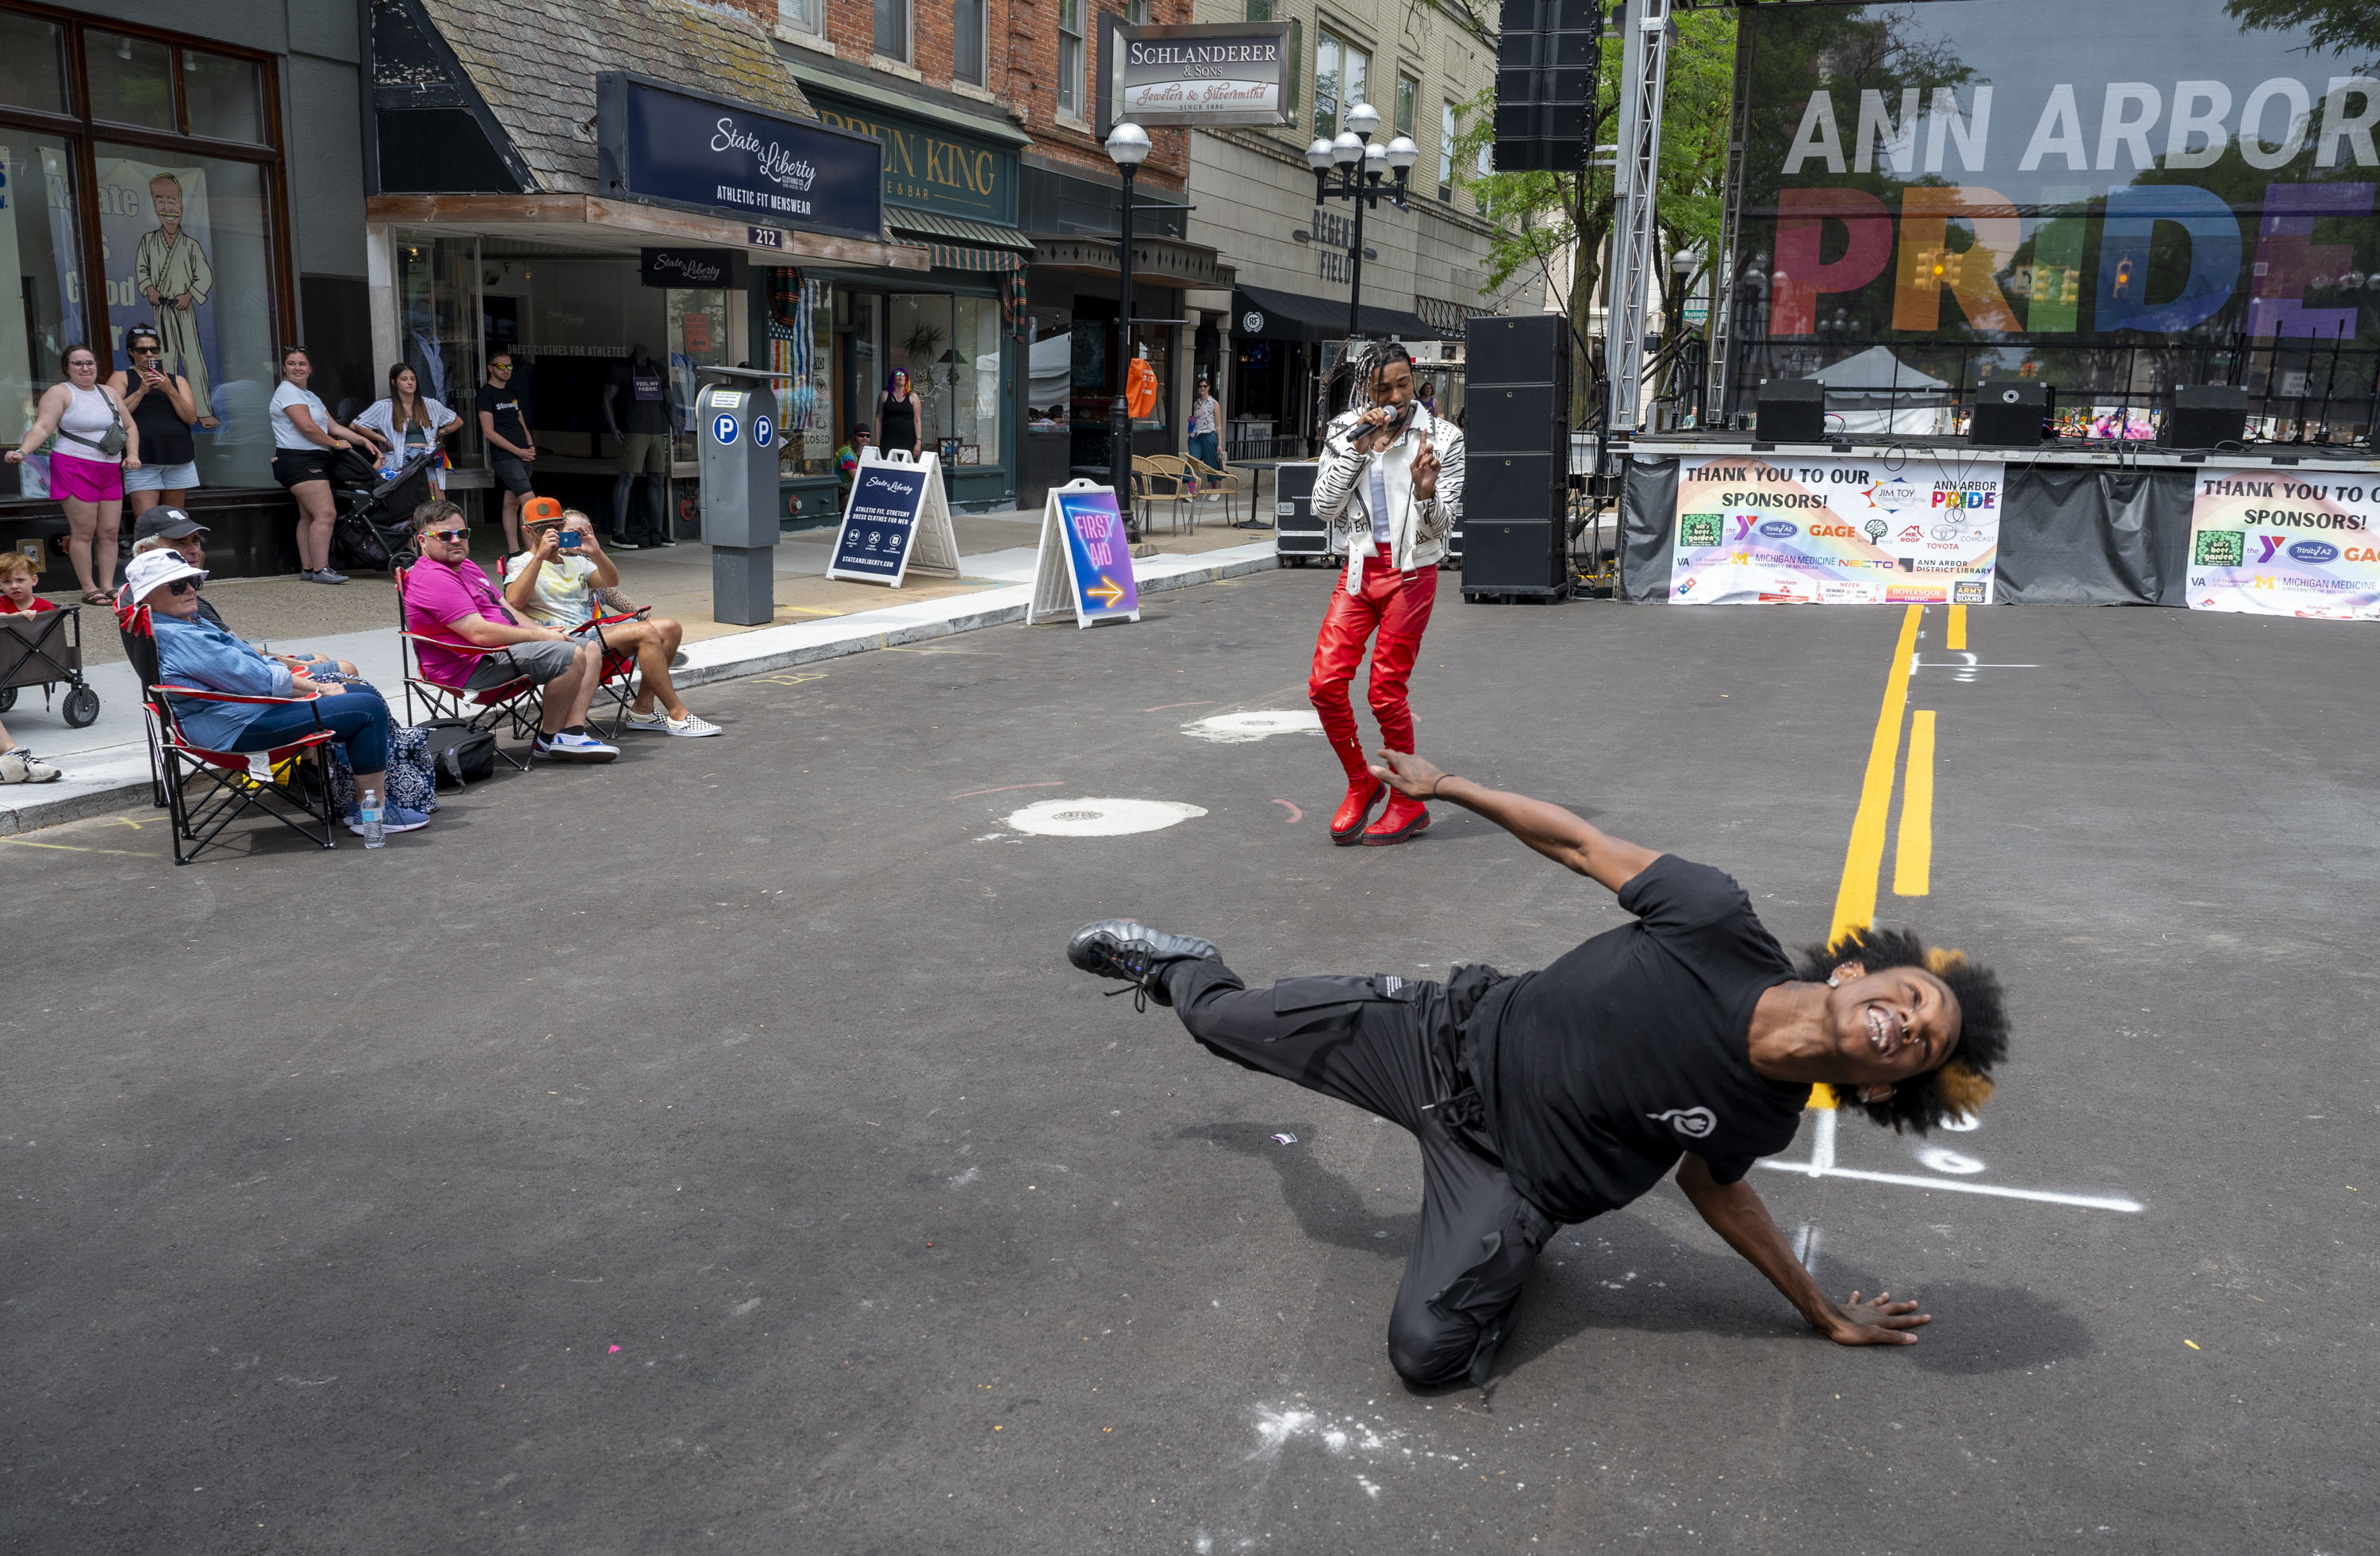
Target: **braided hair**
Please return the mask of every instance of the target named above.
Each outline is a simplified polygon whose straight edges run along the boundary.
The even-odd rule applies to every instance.
[[[1991,1072],[2006,1056],[2009,1032],[2001,986],[1996,975],[1958,950],[1928,946],[1912,930],[1865,928],[1850,930],[1830,944],[1811,945],[1803,952],[1799,974],[1806,980],[1826,983],[1836,966],[1857,961],[1871,974],[1894,966],[1919,966],[1939,979],[1955,997],[1961,1012],[1960,1040],[1949,1060],[1934,1071],[1894,1084],[1892,1096],[1875,1103],[1858,1100],[1855,1088],[1836,1088],[1839,1107],[1864,1113],[1873,1123],[1920,1135],[1960,1117],[1972,1117],[1994,1094]]]
[[[1402,362],[1410,366],[1413,359],[1407,347],[1395,341],[1366,339],[1355,345],[1342,359],[1342,370],[1350,376],[1350,408],[1360,408],[1368,402],[1372,388],[1381,371],[1392,362]]]

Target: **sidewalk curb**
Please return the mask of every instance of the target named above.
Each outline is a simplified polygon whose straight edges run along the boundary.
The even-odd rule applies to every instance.
[[[680,687],[698,687],[887,648],[903,646],[995,626],[1023,623],[1027,606],[1019,602],[944,619],[913,623],[887,630],[760,654],[724,664],[689,667],[673,673],[672,680]],[[1139,580],[1138,592],[1145,596],[1279,568],[1278,557],[1266,555]]]
[[[856,633],[849,638],[765,653],[722,664],[687,667],[672,677],[680,687],[710,685],[798,665],[934,639],[980,628],[1024,622],[1027,606],[1020,602],[944,619],[913,623],[881,631]],[[50,804],[24,808],[0,808],[0,838],[137,808],[150,810],[151,779],[144,773],[140,779]],[[1192,569],[1139,581],[1139,593],[1147,596],[1279,568],[1278,557],[1269,555]],[[871,613],[856,613],[846,619],[857,620]]]

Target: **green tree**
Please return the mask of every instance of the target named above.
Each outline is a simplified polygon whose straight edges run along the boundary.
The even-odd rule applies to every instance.
[[[2225,13],[2240,22],[2243,30],[2305,30],[2308,48],[2326,50],[2341,55],[2362,55],[2366,62],[2356,68],[2368,71],[2374,58],[2380,55],[2380,11],[2367,0],[2228,0]]]

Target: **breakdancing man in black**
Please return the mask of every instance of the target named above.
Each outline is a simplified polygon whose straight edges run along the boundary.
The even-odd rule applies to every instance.
[[[1382,977],[1308,977],[1247,991],[1208,942],[1114,919],[1086,926],[1068,945],[1072,963],[1175,1009],[1192,1035],[1219,1055],[1366,1109],[1412,1131],[1424,1150],[1425,1187],[1419,1227],[1389,1323],[1394,1368],[1412,1385],[1484,1384],[1529,1269],[1556,1229],[1633,1202],[1681,1159],[1677,1183],[1712,1229],[1773,1282],[1818,1331],[1843,1344],[1911,1343],[1928,1316],[1886,1293],[1832,1302],[1793,1254],[1744,1176],[1755,1161],[1790,1145],[1815,1082],[1877,1123],[1919,1133],[1986,1101],[2008,1039],[1998,982],[1991,972],[1903,931],[1855,930],[1805,954],[1800,975],[1734,881],[1717,869],[1609,837],[1564,808],[1449,775],[1416,756],[1383,750],[1373,772],[1407,796],[1456,803],[1502,826],[1535,850],[1612,890],[1638,921],[1588,940],[1542,971],[1509,978],[1486,966],[1455,966],[1444,983]]]

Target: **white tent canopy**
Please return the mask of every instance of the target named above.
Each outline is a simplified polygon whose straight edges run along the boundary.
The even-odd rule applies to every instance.
[[[1848,433],[1937,434],[1956,430],[1951,384],[1901,362],[1886,346],[1877,345],[1807,376],[1826,386],[1828,431]]]

